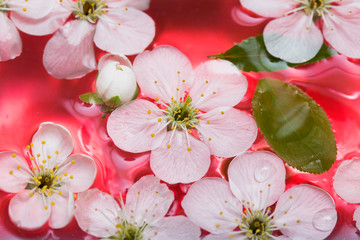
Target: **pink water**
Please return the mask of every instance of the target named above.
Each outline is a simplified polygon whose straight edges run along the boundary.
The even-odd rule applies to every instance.
[[[143,175],[151,173],[149,166],[149,153],[133,154],[122,151],[116,148],[106,133],[106,119],[102,119],[97,107],[81,103],[78,97],[81,94],[92,90],[96,71],[81,79],[68,81],[55,79],[47,74],[42,64],[42,51],[50,36],[42,37],[33,37],[22,33],[23,45],[23,54],[14,60],[0,63],[0,151],[9,150],[25,153],[25,146],[30,143],[32,136],[42,122],[49,121],[61,124],[70,130],[75,142],[75,153],[81,152],[92,156],[98,164],[98,175],[93,187],[109,192],[116,192],[120,189],[124,190]],[[273,73],[246,74],[249,82],[249,88],[244,100],[236,107],[249,112],[251,100],[258,79],[265,77],[272,77],[292,82],[303,89],[321,105],[328,114],[335,132],[338,149],[337,163],[326,173],[319,175],[311,175],[288,168],[287,186],[305,182],[311,183],[321,187],[330,193],[334,198],[338,212],[338,224],[328,239],[360,239],[352,219],[353,212],[357,205],[347,203],[337,196],[332,187],[332,178],[338,164],[342,160],[360,156],[360,61],[350,60],[343,56],[336,56],[328,60],[314,65],[280,71]],[[266,22],[246,27],[238,25],[232,17],[232,13],[239,7],[238,0],[152,0],[148,13],[156,22],[156,37],[150,48],[157,45],[168,44],[177,47],[189,57],[195,67],[209,55],[225,51],[236,42],[240,42],[244,39],[261,33]],[[69,239],[78,239],[87,236],[79,228],[74,220],[67,228],[59,230],[52,230],[45,226],[39,230],[32,232],[21,230],[14,226],[9,219],[7,210],[12,194],[0,192],[0,239],[52,239],[56,238]],[[225,176],[228,160],[213,158],[211,167],[206,176]],[[170,187],[176,193],[171,213],[183,213],[179,203],[188,186],[179,184]],[[252,148],[253,150],[269,148],[260,135]],[[103,54],[98,50],[98,58]]]

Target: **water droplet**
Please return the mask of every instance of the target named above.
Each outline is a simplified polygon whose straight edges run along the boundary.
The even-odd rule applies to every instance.
[[[259,164],[257,169],[255,173],[255,180],[260,183],[265,181],[269,178],[274,174],[275,170],[271,165]]]
[[[316,213],[313,219],[312,223],[314,228],[321,231],[331,231],[334,227],[336,223],[337,219],[337,212],[332,208],[326,208],[328,209],[324,209]]]

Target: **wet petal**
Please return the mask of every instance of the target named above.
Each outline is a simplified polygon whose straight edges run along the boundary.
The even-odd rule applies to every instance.
[[[93,38],[95,29],[95,25],[90,24],[86,21],[74,20],[67,23],[55,33],[55,34],[48,42],[45,47],[43,58],[43,63],[47,71],[53,76],[60,79],[64,78],[69,79],[82,77],[96,68],[96,64],[93,45]]]
[[[126,197],[126,203],[125,207],[131,220],[138,223],[140,226],[144,222],[150,224],[159,220],[164,217],[168,210],[174,199],[174,195],[172,191],[170,191],[166,184],[160,183],[160,179],[152,175],[148,175],[143,177],[134,184],[129,190]]]
[[[336,50],[342,54],[352,58],[360,58],[360,45],[359,41],[360,37],[360,28],[359,24],[360,14],[360,9],[355,7],[348,5],[343,5],[341,9],[339,6],[339,10],[335,9],[330,11],[331,14],[326,16],[327,23],[323,25],[323,33],[325,38],[332,46]],[[343,9],[347,11],[338,11]]]
[[[204,63],[195,69],[195,79],[189,93],[192,99],[192,104],[204,111],[208,111],[215,108],[225,106],[232,107],[239,103],[245,94],[248,86],[247,80],[233,64],[227,61],[221,60],[212,60]]]
[[[65,162],[59,168],[59,175],[66,173],[70,177],[68,181],[68,186],[70,191],[75,193],[84,191],[90,187],[93,183],[95,179],[97,171],[96,165],[93,159],[87,155],[81,154],[74,154],[69,156]],[[66,167],[61,167],[64,166]]]
[[[116,226],[118,214],[120,210],[119,204],[116,202],[112,196],[106,193],[102,192],[97,189],[91,189],[86,191],[79,194],[74,206],[76,206],[74,215],[80,228],[85,232],[92,235],[100,238],[104,238],[109,237],[115,235],[117,231]]]
[[[268,23],[264,30],[264,42],[269,53],[288,62],[295,63],[300,63],[305,62],[313,58],[319,51],[323,43],[323,37],[320,31],[309,17],[302,12],[298,12],[291,15],[274,20]]]
[[[276,224],[280,229],[281,232],[292,239],[304,239],[312,239],[316,240],[320,239],[324,239],[331,233],[337,222],[337,213],[335,209],[335,205],[333,200],[329,194],[323,190],[314,186],[305,184],[301,184],[291,188],[281,195],[274,212],[274,219]]]
[[[53,8],[56,3],[56,0],[11,0],[6,3],[9,7],[14,9],[12,12],[18,13],[17,14],[27,18],[38,19],[43,17],[49,14]]]
[[[205,240],[242,240],[244,239],[244,235],[236,234],[238,235],[230,234],[210,234],[206,236],[202,239]]]
[[[181,204],[187,216],[195,223],[205,230],[215,234],[232,232],[237,227],[240,222],[242,214],[242,207],[240,202],[231,192],[228,182],[220,178],[205,178],[196,182],[190,187]]]
[[[116,62],[121,65],[128,66],[126,67],[132,68],[132,65],[130,61],[125,55],[121,54],[105,54],[99,59],[98,66],[98,71],[99,71],[109,63],[112,62]]]
[[[107,0],[106,3],[108,7],[112,8],[131,7],[135,8],[139,10],[144,11],[148,9],[150,4],[150,0],[124,0],[120,1],[116,0]]]
[[[334,179],[333,186],[336,192],[339,196],[345,200],[350,203],[360,203],[360,159],[355,159],[349,160],[342,161],[339,165],[337,170],[333,177]]]
[[[160,147],[153,150],[150,157],[150,164],[151,168],[157,177],[170,184],[181,183],[188,183],[196,181],[205,175],[209,168],[210,162],[210,152],[208,147],[202,142],[189,135],[189,146],[187,140],[185,133],[174,130],[172,131],[176,131],[170,144],[171,133],[169,132]],[[171,148],[168,148],[169,144]]]
[[[298,3],[292,0],[268,0],[261,2],[261,4],[256,0],[240,0],[241,3],[244,7],[261,16],[268,17],[279,17],[286,13],[287,12],[295,8]]]
[[[56,3],[53,8],[51,12],[45,16],[41,18],[29,18],[15,12],[11,12],[10,16],[15,25],[22,31],[31,35],[36,35],[38,36],[50,34],[54,32],[62,26],[71,13],[70,11],[64,8],[58,3]]]
[[[185,55],[175,48],[171,46],[160,46],[150,51],[145,51],[137,56],[134,62],[133,68],[137,77],[137,80],[142,92],[147,96],[153,99],[158,98],[167,103],[170,101],[171,97],[177,98],[177,88],[186,89],[192,84],[191,76],[192,72],[192,67],[190,61]],[[185,79],[185,83],[181,82]]]
[[[22,42],[18,31],[12,21],[10,21],[6,15],[4,13],[0,12],[0,61],[6,61],[10,59],[13,59],[20,55],[22,51]]]
[[[28,230],[33,230],[39,228],[44,225],[49,218],[51,212],[49,208],[45,210],[43,200],[40,194],[34,194],[31,198],[29,195],[30,191],[26,190],[16,195],[10,200],[9,207],[9,214],[10,218],[15,225],[20,228]]]
[[[253,118],[247,114],[236,109],[223,110],[219,109],[218,111],[214,111],[207,116],[202,117],[200,123],[196,126],[199,131],[200,139],[210,148],[211,154],[221,157],[233,157],[247,151],[255,140],[257,135],[257,126]]]
[[[358,206],[354,212],[353,219],[356,223],[356,227],[360,230],[360,206]]]
[[[248,152],[241,155],[232,160],[228,169],[228,172],[230,187],[234,195],[240,200],[247,204],[254,209],[263,209],[274,204],[279,197],[285,190],[285,169],[283,161],[274,154],[266,151],[257,151],[255,152]]]
[[[156,226],[149,231],[144,233],[144,239],[161,240],[200,240],[201,231],[199,227],[192,223],[189,219],[184,216],[174,216],[172,217],[167,217],[160,220],[156,225]]]
[[[73,218],[74,210],[74,201],[73,194],[65,189],[62,189],[62,194],[60,195],[56,193],[51,196],[51,213],[49,221],[49,226],[54,229],[59,229],[64,227],[68,225],[72,219]]]
[[[126,151],[136,153],[148,151],[158,147],[162,142],[166,134],[166,128],[164,128],[158,132],[156,132],[166,124],[164,121],[159,122],[158,119],[164,115],[155,104],[145,100],[138,99],[127,105],[121,107],[112,112],[108,120],[107,127],[107,131],[117,147]]]
[[[70,132],[66,128],[61,125],[49,122],[45,122],[40,125],[38,131],[34,135],[32,139],[33,146],[32,147],[32,153],[36,160],[39,165],[44,165],[43,160],[45,160],[47,168],[52,168],[56,165],[61,164],[71,153],[73,149],[73,141]]]
[[[138,54],[144,50],[153,40],[155,33],[155,24],[151,17],[144,13],[134,8],[123,8],[116,11],[110,11],[98,21],[95,33],[94,40],[95,44],[101,49],[112,53],[130,55]]]
[[[14,152],[6,151],[0,153],[0,189],[6,192],[16,193],[22,191],[26,186],[31,177],[29,168],[27,163],[25,159],[21,156]]]

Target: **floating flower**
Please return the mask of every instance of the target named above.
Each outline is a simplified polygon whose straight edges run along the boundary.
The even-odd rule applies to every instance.
[[[101,238],[117,239],[156,240],[195,240],[200,239],[200,229],[184,216],[179,216],[165,217],[174,199],[174,195],[165,184],[161,184],[158,178],[151,176],[145,176],[135,183],[129,190],[126,197],[126,205],[121,198],[120,205],[111,195],[102,192],[97,189],[91,189],[79,194],[79,198],[76,202],[75,217],[81,229],[94,236]]]
[[[246,8],[262,16],[276,18],[268,23],[264,30],[263,36],[267,50],[273,55],[292,63],[298,63],[305,62],[313,58],[319,51],[323,43],[323,36],[332,47],[340,53],[353,58],[360,58],[360,45],[358,39],[360,39],[360,26],[358,23],[360,20],[360,6],[357,0],[270,0],[264,1],[260,4],[255,0],[240,0],[241,4]],[[317,20],[323,20],[322,33],[316,24]]]
[[[336,172],[333,177],[334,179],[333,186],[337,194],[346,201],[350,203],[360,203],[360,187],[358,184],[360,177],[360,159],[356,158],[351,160],[345,160],[340,163]],[[353,216],[354,220],[358,229],[360,229],[360,208],[358,207],[355,211]]]
[[[155,28],[153,20],[146,14],[141,11],[147,9],[149,4],[149,0],[79,0],[75,1],[69,0],[63,0],[62,4],[67,10],[75,15],[75,20],[69,21],[57,31],[47,44],[44,51],[43,60],[44,65],[48,72],[57,78],[77,78],[82,76],[96,68],[96,62],[94,52],[93,41],[101,49],[112,53],[129,55],[136,54],[144,50],[151,42],[155,34]]]
[[[228,170],[229,182],[219,178],[205,178],[193,184],[189,189],[182,202],[182,206],[186,214],[192,221],[211,233],[203,239],[210,240],[241,239],[261,240],[278,238],[276,231],[280,230],[283,235],[280,239],[325,239],[332,231],[338,219],[333,200],[328,193],[321,189],[307,184],[296,185],[284,192],[285,186],[285,170],[282,160],[272,153],[264,151],[246,153],[235,158],[230,164]],[[276,207],[273,212],[269,206],[273,205],[277,201]]]
[[[257,134],[257,127],[252,117],[232,107],[239,103],[247,90],[247,81],[234,65],[227,61],[213,60],[202,64],[193,72],[191,64],[186,56],[176,49],[170,46],[160,46],[151,51],[146,51],[138,55],[134,62],[134,69],[140,88],[145,95],[155,100],[155,104],[146,100],[138,99],[127,105],[117,109],[110,115],[107,126],[108,132],[117,147],[126,151],[137,153],[152,150],[150,158],[150,165],[156,176],[169,183],[188,183],[200,179],[208,170],[210,163],[210,154],[222,157],[231,157],[246,151],[253,143]]]
[[[24,1],[12,0],[0,0],[0,61],[7,61],[5,60],[13,59],[21,54],[22,50],[22,43],[17,27],[21,30],[31,35],[44,35],[49,34],[56,30],[56,22],[52,22],[49,18],[51,14],[59,5],[56,0],[28,0]],[[59,14],[59,18],[57,21],[65,20],[63,15]],[[11,20],[7,16],[8,11],[10,16]]]
[[[73,142],[69,131],[61,125],[50,123],[42,123],[37,131],[34,135],[31,144],[26,147],[29,151],[31,148],[30,159],[28,162],[21,156],[18,153],[7,151],[0,153],[0,177],[2,180],[0,183],[0,189],[6,192],[17,193],[10,201],[9,208],[9,215],[14,224],[18,227],[31,230],[41,227],[49,220],[49,226],[52,228],[61,228],[67,225],[73,217],[74,199],[73,193],[84,191],[92,185],[96,175],[96,165],[91,157],[81,154],[76,154],[70,155],[73,149]]]

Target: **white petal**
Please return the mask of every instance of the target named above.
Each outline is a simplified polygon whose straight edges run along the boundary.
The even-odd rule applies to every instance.
[[[300,63],[305,62],[313,58],[319,51],[323,43],[323,38],[320,31],[309,17],[302,12],[298,12],[291,15],[274,20],[268,23],[264,30],[263,36],[265,45],[270,54],[291,63]]]
[[[78,224],[81,229],[86,232],[92,235],[100,238],[104,238],[112,236],[117,232],[116,226],[118,214],[120,210],[119,204],[115,201],[113,197],[106,193],[101,192],[97,189],[91,189],[86,191],[79,194],[76,202],[75,203],[76,208],[74,214]]]
[[[6,15],[4,13],[0,12],[0,61],[6,61],[10,59],[13,59],[21,54],[22,50],[22,42],[18,31],[12,21],[10,21]]]
[[[56,0],[11,0],[6,3],[9,7],[14,9],[13,11],[22,16],[28,18],[38,19],[48,15],[53,8],[56,3]]]
[[[51,211],[49,207],[47,210],[44,207],[43,199],[40,194],[35,193],[31,198],[29,195],[30,191],[26,190],[16,195],[10,200],[9,207],[9,214],[10,218],[15,225],[20,228],[29,230],[33,230],[39,228],[44,225],[49,218]]]
[[[104,67],[110,62],[116,62],[121,65],[124,65],[130,68],[132,68],[132,66],[131,62],[125,55],[121,54],[105,54],[99,59],[98,66],[98,71],[99,71]]]
[[[334,178],[333,186],[337,194],[345,200],[350,203],[360,203],[360,159],[354,159],[352,160],[346,160],[341,162],[338,166],[338,168],[333,178]]]
[[[68,22],[56,32],[52,38],[48,42],[45,47],[43,58],[43,63],[47,71],[53,76],[60,79],[70,79],[82,77],[96,68],[96,64],[93,43],[93,39],[95,30],[95,26],[86,21],[78,20],[74,20]]]
[[[163,218],[158,222],[154,228],[151,228],[151,230],[144,233],[144,239],[159,240],[200,240],[201,231],[199,227],[194,224],[187,218],[183,216],[175,216]]]
[[[232,160],[228,169],[228,172],[230,187],[234,195],[240,200],[247,204],[249,203],[253,209],[263,209],[274,204],[285,189],[285,169],[283,161],[274,154],[266,151],[257,151],[255,152],[248,152],[241,155]]]
[[[134,184],[129,190],[126,197],[126,203],[125,207],[128,213],[128,216],[135,216],[131,220],[141,225],[143,221],[149,224],[160,219],[164,217],[168,210],[174,199],[174,195],[172,191],[170,191],[166,184],[160,183],[160,179],[152,175],[148,175],[143,177]]]
[[[210,164],[210,152],[208,147],[202,142],[196,139],[191,135],[189,135],[189,146],[184,131],[172,130],[175,131],[171,144],[170,140],[172,132],[168,132],[162,144],[157,148],[153,150],[150,156],[150,166],[157,177],[170,184],[180,183],[188,183],[196,181],[205,175],[209,168]],[[171,148],[168,148],[169,144]]]
[[[241,4],[246,8],[261,16],[268,17],[279,17],[296,7],[298,3],[294,1],[290,0],[270,0],[262,1],[260,4],[258,0],[240,0]]]
[[[322,189],[311,185],[301,184],[291,188],[281,195],[274,212],[274,218],[275,224],[279,227],[281,232],[292,239],[309,239],[317,240],[326,238],[331,233],[337,222],[337,214],[334,202],[330,195]]]
[[[33,146],[32,147],[32,153],[36,160],[39,165],[45,164],[41,161],[45,160],[47,161],[46,165],[48,168],[52,168],[56,165],[61,164],[71,153],[73,149],[73,141],[70,132],[66,128],[61,125],[49,122],[45,122],[40,125],[38,131],[34,135],[32,139]]]
[[[49,221],[49,226],[54,229],[59,229],[64,227],[68,225],[73,218],[74,210],[74,199],[73,194],[65,189],[60,189],[62,190],[62,194],[60,195],[56,193],[51,196],[51,209],[51,213]],[[52,205],[53,202],[54,205]]]
[[[360,206],[358,206],[354,212],[353,219],[356,223],[356,227],[360,230]]]
[[[210,234],[206,236],[202,239],[205,240],[244,240],[244,235],[225,234]]]
[[[148,9],[150,4],[150,0],[124,0],[120,1],[116,0],[107,0],[106,3],[108,7],[113,8],[128,7],[132,7],[142,11],[144,11]]]
[[[182,206],[189,219],[204,229],[212,233],[218,234],[221,233],[227,233],[232,231],[237,227],[240,222],[242,214],[242,206],[240,202],[230,191],[229,183],[220,178],[204,178],[193,184],[189,189],[182,202]]]

